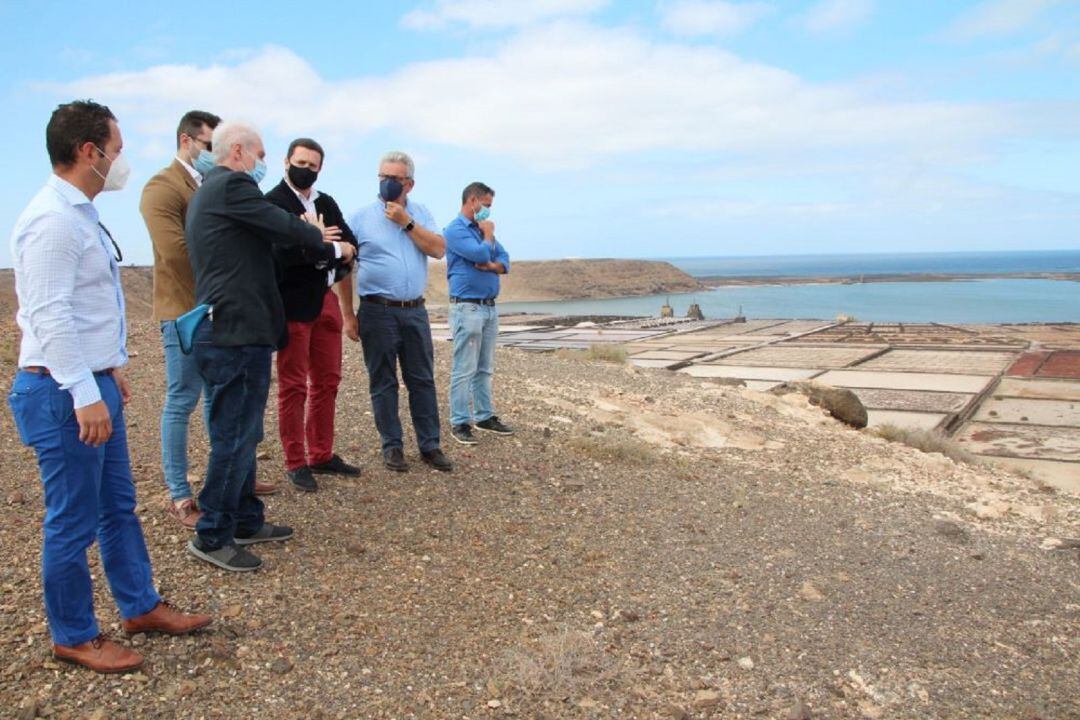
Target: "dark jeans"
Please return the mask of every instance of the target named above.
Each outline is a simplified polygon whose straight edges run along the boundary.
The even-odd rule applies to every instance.
[[[398,383],[397,368],[399,363],[408,392],[411,417],[421,453],[440,447],[438,407],[433,373],[434,369],[433,347],[427,311],[423,308],[399,308],[361,301],[358,317],[360,337],[369,378],[370,392],[376,425],[381,437],[383,450],[402,447],[402,429],[398,414]]]
[[[247,535],[258,531],[264,523],[263,503],[253,494],[256,471],[256,447],[263,437],[263,420],[270,382],[272,346],[217,346],[212,343],[212,320],[206,319],[196,333],[193,352],[199,373],[205,382],[211,448],[204,485],[198,497],[198,505],[203,514],[197,525],[197,532],[202,547],[213,550],[232,543],[236,534]]]

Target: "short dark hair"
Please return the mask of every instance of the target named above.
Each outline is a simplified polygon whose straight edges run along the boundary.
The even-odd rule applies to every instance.
[[[92,142],[101,150],[111,135],[110,121],[116,121],[115,117],[108,107],[89,100],[78,100],[60,105],[54,110],[46,129],[46,145],[52,167],[69,167],[75,164],[77,149],[87,142]]]
[[[181,135],[186,135],[193,138],[201,131],[204,126],[212,130],[216,128],[221,121],[221,117],[205,111],[193,110],[184,114],[180,120],[176,133],[176,139],[177,147],[179,150],[181,139]]]
[[[462,193],[462,204],[464,205],[469,199],[480,197],[485,197],[489,195],[494,196],[495,192],[492,188],[482,182],[476,181],[466,186]]]
[[[320,144],[311,138],[298,138],[289,143],[285,160],[291,159],[294,151],[297,147],[305,148],[317,152],[320,156],[320,167],[324,161],[325,155],[324,150]]]

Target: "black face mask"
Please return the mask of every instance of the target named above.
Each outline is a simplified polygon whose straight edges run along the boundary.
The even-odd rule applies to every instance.
[[[380,197],[387,202],[393,202],[399,199],[404,189],[403,184],[397,180],[392,178],[383,178],[380,183]]]
[[[306,167],[301,167],[290,164],[287,173],[288,178],[291,184],[296,188],[300,190],[306,190],[313,186],[316,181],[318,176],[318,172]]]

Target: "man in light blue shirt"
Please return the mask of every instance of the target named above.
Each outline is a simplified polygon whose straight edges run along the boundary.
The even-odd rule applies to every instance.
[[[500,288],[500,275],[509,272],[509,255],[495,237],[495,225],[489,218],[495,190],[480,182],[473,182],[463,190],[461,212],[444,230],[447,247],[447,270],[450,306],[450,325],[454,343],[450,393],[451,435],[459,443],[470,445],[477,442],[472,432],[473,420],[479,429],[501,435],[509,435],[514,432],[494,414],[491,385],[494,368],[494,353],[498,331],[498,313],[494,303]]]
[[[408,391],[410,411],[422,460],[439,471],[451,471],[452,465],[441,450],[432,338],[423,294],[427,281],[427,258],[443,258],[446,244],[427,208],[407,197],[415,185],[413,161],[406,153],[390,152],[383,156],[379,165],[379,199],[355,213],[349,224],[358,242],[356,291],[361,305],[354,316],[352,293],[340,292],[345,336],[362,344],[376,426],[380,433],[385,466],[398,472],[407,470],[403,449],[402,429],[398,414],[398,364]]]
[[[22,334],[18,371],[9,399],[21,440],[36,451],[44,492],[45,509],[42,566],[45,605],[55,657],[105,673],[130,671],[143,663],[141,654],[103,638],[94,615],[92,582],[85,551],[98,539],[103,568],[122,617],[122,627],[129,633],[160,631],[176,635],[209,625],[210,616],[181,614],[163,602],[154,588],[151,566],[135,507],[136,502],[128,451],[123,407],[132,394],[121,367],[127,363],[125,309],[120,280],[120,250],[100,220],[92,199],[103,191],[122,189],[129,173],[118,123],[109,108],[87,100],[58,106],[48,123],[45,139],[54,173],[16,221],[11,240],[18,304],[17,320]]]

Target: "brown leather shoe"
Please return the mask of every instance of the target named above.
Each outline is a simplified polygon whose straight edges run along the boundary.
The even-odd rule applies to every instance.
[[[188,633],[207,626],[212,622],[211,616],[199,614],[187,614],[177,611],[167,602],[161,601],[153,610],[135,618],[122,620],[122,626],[125,632],[129,634],[152,632],[161,632],[172,635],[179,635]]]
[[[90,641],[76,646],[53,645],[53,654],[56,659],[73,664],[82,665],[96,672],[105,674],[131,671],[141,666],[144,661],[142,654],[109,640],[102,634]]]
[[[202,514],[197,508],[193,499],[189,497],[178,505],[170,502],[169,511],[186,529],[195,530],[197,522],[201,518]]]
[[[256,481],[254,484],[254,494],[260,496],[271,495],[277,493],[279,489],[277,485],[275,484]]]

